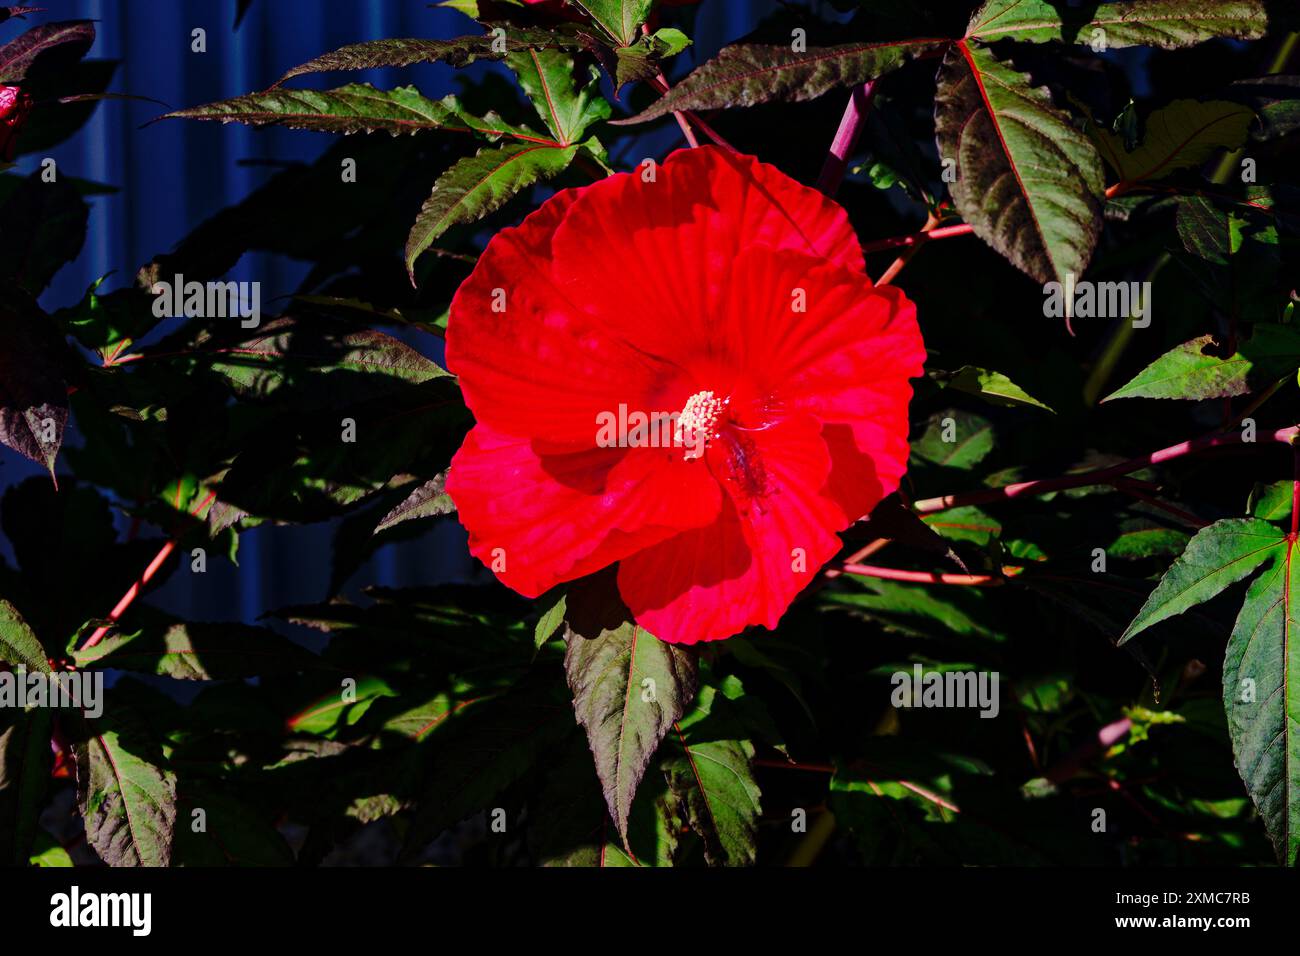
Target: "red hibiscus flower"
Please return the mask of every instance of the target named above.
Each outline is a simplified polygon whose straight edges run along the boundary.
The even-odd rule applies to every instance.
[[[725,638],[757,623],[773,629],[791,602],[841,546],[838,534],[897,488],[906,465],[910,378],[921,374],[924,350],[913,306],[896,288],[874,288],[846,213],[834,202],[753,158],[705,147],[673,153],[657,170],[623,174],[555,195],[520,225],[495,236],[452,302],[445,355],[478,422],[453,460],[447,484],[475,554],[509,586],[528,597],[618,562],[618,589],[639,624],[664,641],[687,643]]]
[[[0,160],[9,161],[13,158],[17,137],[31,109],[32,103],[30,96],[16,86],[0,86]]]

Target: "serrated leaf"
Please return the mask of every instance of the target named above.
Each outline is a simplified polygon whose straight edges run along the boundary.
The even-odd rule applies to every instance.
[[[571,625],[566,629],[565,665],[577,720],[586,731],[609,811],[620,834],[627,840],[629,815],[636,791],[660,742],[694,699],[698,684],[698,659],[690,648],[663,642],[630,621],[609,621],[598,629],[579,626],[593,636],[585,636]],[[588,598],[570,592],[570,607]]]
[[[396,136],[428,130],[446,130],[476,133],[492,139],[508,137],[535,142],[548,142],[531,130],[506,123],[493,113],[481,118],[464,112],[454,95],[435,101],[425,98],[413,86],[381,91],[368,84],[350,84],[334,89],[321,91],[275,88],[164,114],[160,119],[184,119],[217,120],[223,123],[238,122],[253,126],[283,126],[287,128],[346,134],[383,131]]]
[[[998,60],[988,49],[963,42],[951,46],[939,70],[935,117],[940,156],[956,162],[956,181],[950,186],[956,206],[975,233],[1037,282],[1063,281],[1067,273],[1083,274],[1101,232],[1103,179],[1101,161],[1091,143],[1052,102],[1047,90],[1030,86],[1026,76]]]
[[[162,755],[143,729],[119,710],[109,708],[102,717],[88,723],[91,732],[87,740],[77,746],[78,804],[84,821],[87,841],[109,866],[141,866],[160,867],[170,865],[177,814],[175,774],[162,767]]]
[[[52,321],[28,301],[0,302],[0,443],[45,467],[53,474],[68,417],[67,387],[54,353],[59,345]]]
[[[23,668],[30,672],[50,673],[50,669],[46,654],[41,643],[14,606],[5,600],[0,599],[0,663]]]
[[[445,370],[402,341],[384,333],[368,329],[357,331],[302,319],[283,317],[268,322],[227,347],[201,334],[192,353],[197,364],[223,379],[240,398],[285,398],[304,408],[330,408],[384,397],[407,385],[417,385],[448,376]],[[220,357],[214,359],[205,354],[209,348]]]
[[[687,821],[703,840],[706,860],[713,865],[754,865],[756,858],[757,825],[760,812],[760,790],[752,772],[753,744],[745,738],[728,692],[739,696],[744,690],[734,679],[720,691],[709,685],[701,688],[695,708],[676,725],[669,756],[662,764],[671,791],[679,799]]]
[[[1249,513],[1256,517],[1271,521],[1280,521],[1290,516],[1293,502],[1294,481],[1287,480],[1262,485],[1257,483],[1251,494],[1249,504]]]
[[[1002,373],[967,365],[953,372],[936,372],[930,377],[944,387],[978,396],[994,404],[1008,406],[1031,406],[1054,412],[1049,406],[1031,396]]]
[[[557,744],[574,731],[571,716],[551,682],[521,688],[469,708],[430,741],[434,771],[423,794],[406,843],[408,854],[445,829],[475,812],[489,810],[496,795],[550,756]]]
[[[1091,3],[1073,7],[1049,0],[990,0],[973,17],[966,36],[988,42],[1006,39],[1030,42],[1063,41],[1097,45],[1102,49],[1142,45],[1169,48],[1189,46],[1218,37],[1253,39],[1263,36],[1271,24],[1267,0],[1134,0],[1112,3]]]
[[[540,116],[559,144],[566,146],[577,142],[592,123],[609,117],[612,109],[599,90],[599,74],[593,68],[585,83],[575,82],[573,57],[563,51],[530,49],[522,52],[510,54],[506,61]]]
[[[567,594],[562,592],[546,610],[539,619],[534,632],[534,648],[539,649],[547,643],[563,625],[567,606]]]
[[[478,58],[499,59],[508,53],[526,49],[545,49],[549,48],[582,49],[584,44],[580,35],[503,24],[498,26],[504,31],[504,38],[489,31],[483,35],[459,37],[449,40],[414,38],[389,38],[347,45],[289,70],[276,81],[275,87],[296,76],[312,73],[340,71],[355,71],[380,68],[403,67],[418,63],[442,62],[457,67],[468,65]]]
[[[1236,767],[1265,825],[1281,863],[1293,867],[1300,858],[1300,718],[1300,640],[1295,639],[1300,620],[1292,595],[1300,582],[1300,558],[1296,556],[1297,542],[1283,537],[1278,530],[1278,544],[1269,554],[1273,564],[1251,584],[1227,645],[1223,673],[1223,697]]]
[[[662,60],[678,53],[691,44],[691,40],[681,31],[669,28],[663,28],[650,35],[641,37],[635,43],[618,49],[616,53],[615,87],[620,90],[626,83],[653,79],[663,70]]]
[[[1202,336],[1176,347],[1158,358],[1122,387],[1106,397],[1103,401],[1127,398],[1151,398],[1197,400],[1245,395],[1269,385],[1300,367],[1300,331],[1288,325],[1257,324],[1251,338],[1239,343],[1237,352],[1226,356],[1212,335]]]
[[[899,68],[912,59],[940,51],[952,41],[932,38],[872,43],[854,43],[795,52],[790,45],[737,44],[723,48],[716,58],[696,69],[646,110],[626,120],[616,121],[615,125],[648,122],[675,110],[698,110],[750,106],[773,101],[809,101],[836,87],[857,85]]]
[[[52,760],[51,739],[53,721],[51,708],[38,707],[27,710],[12,708],[0,708],[0,863],[9,866],[21,866],[26,864],[35,839],[40,833],[38,822],[46,798]],[[6,626],[0,621],[0,632]],[[37,670],[49,671],[43,666]]]
[[[540,180],[556,177],[568,167],[579,146],[557,147],[522,144],[506,144],[497,149],[484,149],[474,156],[460,160],[438,179],[429,198],[424,204],[408,237],[405,253],[406,266],[413,279],[415,261],[444,232],[453,225],[475,221],[499,208],[520,191]]]
[[[446,477],[446,472],[415,488],[408,497],[387,514],[374,529],[375,534],[385,531],[405,521],[434,517],[451,513],[456,510],[454,503],[444,489]]]
[[[645,21],[653,4],[653,0],[574,0],[575,4],[580,8],[613,39],[626,46],[634,42],[639,28]]]
[[[1255,114],[1247,107],[1227,101],[1202,102],[1184,98],[1155,111],[1146,120],[1145,133],[1139,146],[1133,150],[1126,149],[1123,136],[1093,125],[1089,130],[1102,155],[1125,183],[1133,183],[1160,179],[1177,170],[1201,165],[1219,149],[1235,149],[1244,143]]]
[[[311,669],[319,663],[316,657],[269,629],[242,624],[172,621],[165,615],[152,612],[144,615],[143,626],[136,630],[127,629],[111,635],[92,648],[77,648],[73,656],[79,668],[99,667],[147,673],[179,680],[227,680],[292,673]]]
[[[1275,526],[1255,518],[1221,520],[1199,531],[1167,572],[1119,639],[1121,645],[1153,625],[1183,612],[1214,597],[1229,586],[1241,580],[1278,553],[1286,542],[1284,534]]]
[[[16,84],[22,81],[33,64],[42,56],[61,47],[67,47],[59,54],[78,59],[93,45],[95,37],[94,23],[90,20],[75,20],[41,24],[32,28],[0,48],[0,83]]]
[[[670,810],[667,786],[662,776],[652,775],[644,781],[634,802],[629,825],[629,849],[623,845],[610,820],[588,747],[582,738],[575,738],[552,768],[537,800],[536,815],[529,828],[529,838],[541,866],[626,868],[648,866],[670,866],[678,842],[677,823]]]

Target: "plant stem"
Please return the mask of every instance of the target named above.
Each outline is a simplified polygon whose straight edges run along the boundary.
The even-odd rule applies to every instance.
[[[156,574],[176,548],[178,541],[175,537],[165,543],[146,568],[142,575],[128,590],[113,608],[108,617],[110,623],[101,626],[94,631],[81,649],[88,649],[97,646],[121,617],[126,612],[149,582]],[[190,516],[196,516],[208,506],[216,497],[216,492],[212,491],[194,508],[190,510]]]
[[[971,586],[998,586],[1005,582],[1006,576],[959,574],[906,570],[853,563],[837,565],[839,573],[914,583],[930,583]],[[1005,573],[1014,574],[1019,572],[1020,568],[1004,568]]]
[[[841,184],[846,173],[850,156],[855,148],[866,122],[874,94],[874,82],[868,82],[856,87],[852,90],[839,126],[829,149],[827,157],[816,185],[819,190],[828,196],[834,196]]]
[[[1292,508],[1290,536],[1293,540],[1300,536],[1300,441],[1293,437],[1292,441],[1294,468]]]
[[[869,253],[896,248],[915,246],[927,241],[932,241],[950,237],[966,235],[973,233],[973,226],[963,223],[935,228],[907,235],[887,238],[866,243],[861,246],[864,253]]]
[[[1113,480],[1144,468],[1215,448],[1243,444],[1241,432],[1228,434],[1214,434],[1174,445],[1110,466],[1076,474],[1016,483],[997,488],[985,489],[915,501],[912,506],[914,511],[920,514],[935,513],[962,506],[985,504],[1017,498],[1044,494],[1061,490],[1109,483]],[[1278,442],[1290,445],[1300,432],[1300,426],[1290,426],[1261,437],[1261,442]]]

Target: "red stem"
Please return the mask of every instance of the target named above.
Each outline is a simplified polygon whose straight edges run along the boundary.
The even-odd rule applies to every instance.
[[[847,171],[849,159],[865,126],[871,103],[875,91],[873,82],[867,82],[853,89],[816,185],[818,189],[828,196],[834,196],[840,186]]]
[[[861,248],[865,254],[897,248],[914,246],[926,241],[930,241],[973,233],[973,227],[965,223],[961,223],[906,235],[877,240],[863,244]]]
[[[1300,443],[1294,437],[1292,441],[1294,465],[1293,493],[1290,536],[1293,540],[1300,536]]]
[[[843,573],[892,580],[915,583],[935,583],[955,585],[978,586],[982,585],[993,586],[1002,584],[1006,579],[1000,576],[944,573],[906,570],[854,563],[841,565],[837,568]]]
[[[914,511],[921,514],[935,513],[962,506],[985,504],[1079,487],[1104,484],[1138,470],[1212,448],[1242,444],[1242,435],[1238,431],[1230,434],[1215,434],[1184,442],[1108,467],[1071,475],[1016,483],[997,488],[985,489],[915,501],[912,506]],[[1292,443],[1300,431],[1300,426],[1290,426],[1260,438],[1266,442]]]
[[[157,573],[177,546],[177,540],[173,538],[165,543],[146,568],[142,575],[128,590],[117,603],[108,616],[110,623],[98,627],[86,642],[81,649],[88,649],[97,646],[121,617],[130,607],[148,583]],[[212,491],[195,507],[190,510],[190,516],[196,516],[208,506],[216,497],[216,492]]]

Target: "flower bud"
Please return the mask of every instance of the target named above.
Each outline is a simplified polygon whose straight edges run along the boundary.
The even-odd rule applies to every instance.
[[[32,104],[31,97],[17,86],[0,86],[0,160],[9,161],[13,158],[17,137],[31,110]]]

